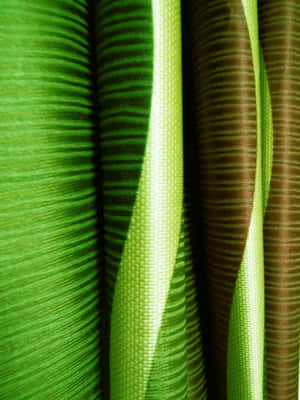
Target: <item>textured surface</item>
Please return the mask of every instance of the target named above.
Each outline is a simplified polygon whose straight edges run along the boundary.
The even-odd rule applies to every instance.
[[[263,194],[263,171],[265,178],[266,172],[262,165],[262,158],[261,89],[261,79],[260,50],[258,36],[258,26],[257,3],[252,0],[242,0],[250,40],[255,86],[256,114],[257,125],[255,186],[250,224],[245,248],[235,287],[230,317],[228,352],[228,371],[227,375],[228,383],[228,398],[240,400],[259,399],[263,398],[264,358],[264,289],[263,236],[263,207],[264,203]]]
[[[208,398],[207,370],[207,366],[205,358],[203,337],[202,333],[203,329],[203,321],[200,321],[199,308],[199,297],[196,273],[196,265],[192,250],[192,226],[189,196],[186,196],[186,200],[184,203],[183,233],[181,237],[181,261],[185,266],[185,287],[186,307],[187,361],[187,400],[204,400]],[[200,278],[204,278],[202,275]]]
[[[141,1],[130,0],[122,2],[99,1],[97,16],[98,91],[104,197],[105,264],[107,269],[108,299],[110,309],[110,368],[111,398],[115,400],[153,399],[191,399],[205,396],[205,381],[203,360],[198,364],[202,356],[197,344],[201,341],[194,290],[195,281],[186,261],[185,236],[182,230],[183,206],[183,168],[182,123],[180,1],[169,0]]]
[[[97,54],[99,125],[101,148],[101,160],[104,213],[104,242],[105,254],[107,295],[109,307],[111,307],[115,281],[121,259],[136,196],[144,156],[149,124],[153,74],[153,42],[152,9],[151,0],[130,0],[119,2],[112,2],[108,0],[98,0],[97,5],[96,36]]]
[[[196,132],[198,141],[199,168],[201,173],[200,186],[203,196],[203,209],[204,227],[211,294],[214,343],[220,390],[219,398],[240,399],[257,399],[262,395],[264,322],[263,315],[262,200],[260,118],[259,56],[256,7],[255,2],[235,0],[216,0],[208,3],[204,1],[189,1],[190,5],[196,124]]]
[[[90,47],[88,39],[88,13],[86,1],[73,0],[41,0],[37,2],[3,0],[1,4],[0,25],[0,90],[1,94],[0,117],[0,365],[0,398],[4,400],[71,399],[101,399],[100,380],[100,338],[99,271],[97,263],[99,256],[98,230],[96,223],[94,153],[90,61]]]
[[[298,199],[300,187],[299,170],[299,161],[300,153],[298,128],[300,115],[299,110],[299,56],[300,36],[299,29],[300,7],[299,2],[289,1],[284,2],[261,0],[259,4],[260,34],[265,64],[270,90],[272,108],[273,130],[273,160],[269,195],[264,222],[266,300],[266,316],[267,352],[266,356],[267,368],[267,383],[268,399],[280,399],[293,400],[298,399],[299,340],[300,286],[299,255],[300,234],[299,229],[299,203]]]
[[[152,103],[146,151],[132,218],[117,279],[113,302],[111,330],[111,394],[113,399],[143,399],[145,395],[153,358],[176,256],[181,222],[182,200],[182,141],[180,81],[180,41],[179,4],[173,5],[168,1],[153,3],[154,40],[155,44]],[[173,167],[177,167],[177,173],[173,174]],[[171,76],[167,80],[166,70]],[[172,34],[177,40],[169,39]],[[168,103],[171,96],[173,103]]]
[[[300,312],[299,223],[299,94],[300,5],[295,0],[190,0],[181,4],[180,0],[2,0],[0,21],[0,400],[66,399],[159,400],[282,400],[296,400],[299,396],[299,316]],[[181,72],[181,20],[188,37],[184,59],[192,58]],[[184,89],[186,98],[185,127],[182,123],[182,81],[188,82]],[[183,199],[194,188],[202,194]]]

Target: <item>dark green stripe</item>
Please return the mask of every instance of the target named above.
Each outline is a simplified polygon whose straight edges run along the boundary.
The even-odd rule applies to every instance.
[[[102,159],[102,178],[103,184],[104,218],[105,259],[107,274],[108,295],[110,307],[112,302],[113,288],[125,241],[136,196],[143,160],[149,126],[153,73],[153,44],[152,5],[151,0],[128,0],[112,2],[108,0],[99,0],[97,11],[97,25],[96,29],[97,43],[99,122]]]

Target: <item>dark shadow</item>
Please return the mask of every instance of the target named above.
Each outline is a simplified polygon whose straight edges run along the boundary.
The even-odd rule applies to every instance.
[[[88,0],[88,16],[89,36],[90,50],[91,80],[92,90],[91,92],[93,108],[93,128],[94,154],[95,176],[96,200],[97,226],[98,238],[98,244],[100,251],[100,255],[98,263],[99,277],[100,284],[99,286],[101,314],[101,318],[99,330],[101,336],[100,347],[101,361],[100,370],[101,381],[99,384],[103,393],[103,400],[110,399],[109,390],[109,319],[107,311],[108,309],[106,299],[106,288],[105,265],[103,245],[104,241],[103,228],[104,224],[103,211],[103,198],[101,172],[101,151],[100,140],[99,117],[98,94],[97,59],[96,24],[96,0]]]
[[[183,47],[182,51],[183,85],[183,123],[184,157],[184,175],[186,198],[191,213],[190,218],[192,222],[192,236],[191,240],[193,257],[195,261],[195,271],[197,279],[198,295],[198,300],[203,339],[204,355],[205,359],[208,384],[208,399],[213,399],[219,398],[216,378],[215,361],[215,356],[211,315],[211,306],[208,273],[208,263],[206,258],[204,225],[203,216],[203,193],[201,193],[200,177],[201,167],[197,154],[198,145],[196,124],[195,105],[192,60],[191,29],[191,21],[188,1],[182,1],[182,39]]]

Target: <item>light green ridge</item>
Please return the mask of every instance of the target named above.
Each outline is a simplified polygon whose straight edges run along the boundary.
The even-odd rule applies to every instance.
[[[144,400],[149,375],[175,263],[180,233],[183,196],[183,159],[182,134],[181,48],[180,0],[153,0],[154,56],[154,71],[153,92],[148,141],[137,196],[117,278],[112,309],[111,328],[111,346],[110,350],[111,366],[111,400]]]
[[[261,81],[261,101],[262,111],[261,113],[262,117],[261,121],[262,125],[262,171],[263,193],[263,207],[264,215],[266,211],[269,193],[272,170],[273,150],[273,129],[272,110],[270,90],[268,80],[266,68],[264,63],[263,54],[260,46],[260,59]]]
[[[261,113],[262,117],[262,170],[263,192],[263,212],[265,216],[269,195],[270,185],[272,170],[273,148],[273,131],[272,110],[270,90],[269,86],[267,73],[266,68],[264,63],[263,54],[260,46],[260,58],[261,80],[262,111]],[[264,399],[268,399],[266,383],[267,381],[266,374],[266,351],[264,351]],[[266,348],[266,335],[265,333],[264,347]]]
[[[184,220],[184,215],[182,221],[182,225],[175,265],[174,270],[170,284],[169,292],[164,311],[151,368],[145,398],[147,400],[187,400],[187,323],[186,290],[186,275],[185,277],[186,262]]]
[[[261,130],[262,126],[261,121],[260,62],[257,7],[257,2],[253,0],[242,0],[250,38],[255,78],[257,114],[257,152],[255,186],[253,205],[248,237],[234,292],[229,324],[227,384],[228,400],[259,400],[263,398],[264,337],[264,275],[263,252],[263,201],[261,149],[262,145]]]

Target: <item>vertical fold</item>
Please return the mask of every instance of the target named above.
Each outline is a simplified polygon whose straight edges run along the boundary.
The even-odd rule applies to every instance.
[[[180,6],[180,2],[171,0],[152,0],[153,33],[153,83],[147,139],[144,158],[131,219],[116,281],[112,306],[110,358],[111,362],[111,399],[143,399],[148,397],[147,386],[151,379],[151,371],[155,358],[155,354],[175,264],[180,232],[183,195],[183,173],[181,75]],[[181,378],[175,374],[175,381]]]
[[[206,386],[197,301],[192,257],[190,247],[190,234],[183,207],[183,138],[182,113],[181,24],[180,0],[130,0],[122,2],[99,0],[96,19],[97,45],[98,104],[104,208],[104,248],[110,327],[110,390],[112,400],[165,400],[206,399]]]
[[[264,385],[264,346],[265,342],[264,319],[264,270],[263,235],[264,187],[264,179],[267,171],[263,169],[262,154],[262,130],[261,67],[260,63],[261,57],[259,43],[257,2],[252,0],[242,0],[243,7],[250,40],[255,87],[256,119],[256,167],[252,210],[247,240],[242,261],[235,286],[233,301],[230,318],[228,353],[228,398],[233,399],[263,399]]]
[[[37,2],[3,0],[1,4],[0,25],[0,88],[1,94],[0,117],[0,366],[0,398],[5,400],[28,399],[102,399],[101,381],[102,337],[101,322],[102,294],[99,288],[99,263],[100,252],[97,207],[94,130],[94,112],[87,2],[83,0],[41,0]]]
[[[197,283],[196,266],[195,257],[192,244],[192,218],[189,195],[186,195],[184,205],[183,232],[183,237],[182,256],[185,268],[185,289],[186,311],[186,331],[187,341],[186,345],[187,357],[187,400],[204,400],[208,399],[208,379],[207,377],[208,369],[205,350],[205,344],[203,336],[203,321],[200,317],[199,296],[199,286]],[[204,276],[198,277],[203,280]]]
[[[298,194],[300,189],[299,166],[300,149],[299,145],[298,126],[300,117],[298,99],[299,79],[298,56],[300,45],[300,31],[299,27],[300,13],[300,4],[294,1],[285,2],[263,0],[259,2],[259,14],[260,36],[267,78],[269,82],[273,135],[273,160],[268,161],[271,172],[269,193],[264,222],[265,283],[266,289],[266,366],[268,399],[298,399],[299,385],[299,329],[300,297],[299,242],[300,244]]]
[[[201,344],[194,278],[183,210],[183,158],[181,42],[181,12],[179,0],[131,0],[120,2],[101,1],[97,1],[97,60],[99,120],[104,208],[104,244],[105,266],[107,279],[110,327],[110,390],[112,400],[157,399],[161,400],[205,398],[206,391],[201,350],[197,346]]]
[[[263,381],[264,307],[262,214],[263,210],[260,106],[260,70],[256,3],[252,1],[230,0],[215,0],[210,2],[189,0],[192,46],[191,50],[193,70],[193,87],[195,106],[195,132],[198,142],[198,154],[200,179],[198,185],[202,195],[202,217],[206,251],[204,259],[207,263],[212,307],[213,331],[218,384],[220,388],[219,398],[238,399],[262,399]]]

